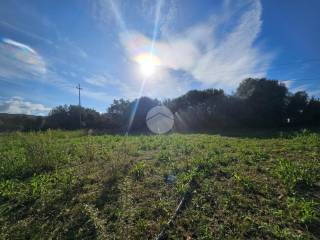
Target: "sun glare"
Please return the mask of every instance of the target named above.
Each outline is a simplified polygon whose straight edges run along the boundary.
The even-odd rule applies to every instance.
[[[160,61],[158,57],[149,53],[139,54],[135,59],[136,61],[139,65],[141,74],[146,77],[149,77],[155,74],[158,66],[160,65]]]

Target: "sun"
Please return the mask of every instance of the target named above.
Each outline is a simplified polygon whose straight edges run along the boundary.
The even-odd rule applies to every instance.
[[[135,59],[136,61],[139,65],[141,74],[146,77],[150,77],[156,73],[157,69],[160,64],[160,61],[158,57],[149,53],[139,54]]]
[[[149,77],[153,75],[154,75],[155,71],[155,65],[153,63],[149,62],[143,62],[141,63],[140,64],[140,70],[142,74],[143,75],[147,77]]]

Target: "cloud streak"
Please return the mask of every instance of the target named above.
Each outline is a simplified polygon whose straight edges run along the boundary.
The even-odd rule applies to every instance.
[[[107,87],[111,85],[119,85],[119,81],[115,79],[110,75],[104,74],[96,74],[98,75],[93,75],[85,79],[85,82],[94,86],[101,87]]]
[[[54,44],[53,41],[52,41],[48,39],[31,32],[27,31],[24,30],[18,27],[8,23],[0,20],[0,24],[17,32],[21,33],[30,37],[34,39],[42,41],[50,45],[52,45]]]
[[[45,62],[42,57],[38,54],[36,50],[25,44],[15,41],[11,39],[3,38],[0,43],[0,77],[14,81],[17,79],[35,79],[45,75],[47,71]]]

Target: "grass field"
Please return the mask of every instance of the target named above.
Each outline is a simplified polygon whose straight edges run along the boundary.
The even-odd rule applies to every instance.
[[[0,239],[153,239],[163,230],[164,239],[320,239],[320,183],[320,135],[305,132],[284,137],[260,139],[254,138],[235,138],[201,134],[152,136],[89,136],[81,132],[49,131],[45,133],[16,133],[0,135]],[[181,208],[176,212],[177,207],[182,199]],[[170,219],[174,220],[168,225]]]

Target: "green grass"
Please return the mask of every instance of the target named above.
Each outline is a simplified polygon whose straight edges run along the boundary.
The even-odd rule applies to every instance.
[[[154,239],[164,228],[167,239],[320,239],[320,135],[306,132],[275,138],[260,138],[224,137],[216,135],[197,134],[153,136],[89,136],[82,132],[49,131],[44,133],[13,133],[0,135],[0,239]],[[183,196],[186,201],[171,225],[166,224],[175,213],[176,208]]]

